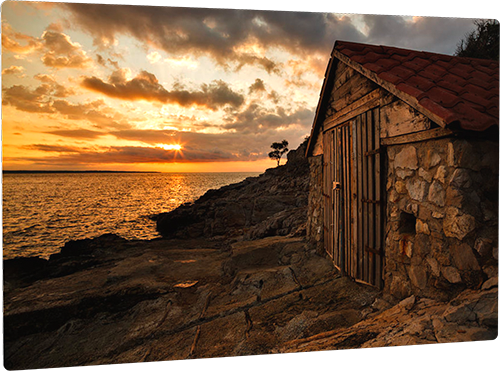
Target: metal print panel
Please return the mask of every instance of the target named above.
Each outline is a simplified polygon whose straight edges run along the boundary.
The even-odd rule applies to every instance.
[[[6,1],[2,5],[3,327],[4,367],[11,370],[145,362],[492,340],[496,339],[498,324],[498,198],[499,24],[495,19],[453,18],[179,7]]]

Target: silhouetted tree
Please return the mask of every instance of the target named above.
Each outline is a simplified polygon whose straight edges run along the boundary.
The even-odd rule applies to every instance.
[[[456,49],[455,55],[461,57],[468,57],[495,60],[499,60],[499,21],[492,19],[490,20],[477,20],[473,23],[476,25],[476,29],[465,35],[464,39],[461,40]]]
[[[280,166],[280,160],[283,154],[284,154],[289,151],[288,150],[287,145],[288,147],[288,141],[284,140],[281,142],[276,142],[272,143],[271,147],[274,151],[269,152],[268,156],[272,159],[275,159],[277,162],[277,166]]]

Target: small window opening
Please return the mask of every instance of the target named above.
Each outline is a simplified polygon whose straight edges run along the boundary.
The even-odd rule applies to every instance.
[[[401,234],[410,234],[414,235],[416,232],[416,218],[413,214],[405,212],[401,212],[400,219],[400,224],[399,228]]]

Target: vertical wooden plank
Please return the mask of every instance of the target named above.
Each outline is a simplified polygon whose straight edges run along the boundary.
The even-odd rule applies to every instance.
[[[332,191],[333,208],[332,213],[333,230],[332,241],[332,254],[333,260],[338,267],[338,219],[337,215],[338,209],[338,191]],[[338,173],[337,154],[338,147],[337,138],[337,131],[335,128],[332,132],[332,153],[333,158],[332,177],[332,181],[338,182],[337,171]]]
[[[375,199],[379,201],[375,206],[375,218],[376,248],[379,253],[375,257],[375,285],[380,288],[382,288],[382,268],[381,259],[383,235],[382,224],[382,212],[381,177],[381,155],[379,151],[374,157],[375,165]],[[379,150],[380,148],[380,112],[378,107],[373,110],[374,128],[374,149]]]
[[[352,166],[352,181],[351,179],[352,187],[351,193],[352,223],[352,277],[357,279],[358,269],[357,265],[358,259],[358,204],[357,206],[358,200],[357,194],[358,190],[358,171],[359,167],[357,161],[357,153],[358,147],[357,142],[358,138],[357,134],[358,120],[356,117],[353,121],[351,128],[352,138],[351,160]]]
[[[368,241],[367,245],[371,248],[375,248],[375,236],[374,234],[375,230],[374,208],[375,204],[370,202],[368,206],[369,230]],[[372,156],[367,156],[368,164],[368,200],[374,200],[374,161],[374,156],[370,155]],[[373,151],[373,126],[372,111],[368,111],[367,116],[368,142],[367,151]],[[374,258],[373,253],[368,253],[369,261],[369,278],[368,282],[373,285],[375,280],[374,262]]]
[[[368,169],[367,157],[364,155],[367,150],[367,116],[365,112],[362,116],[362,148],[361,148],[363,168],[362,181],[363,185],[362,190],[362,204],[363,226],[362,240],[363,272],[363,276],[362,280],[368,283],[368,264],[367,253],[365,247],[368,241],[368,205],[365,201],[368,197],[368,184],[367,173],[368,175],[367,167]]]
[[[342,186],[341,190],[342,196],[342,216],[343,220],[342,224],[343,228],[343,243],[342,247],[343,255],[343,265],[345,268],[345,272],[349,272],[348,259],[349,254],[348,247],[348,240],[349,242],[348,230],[347,209],[348,201],[346,195],[348,187],[347,176],[348,172],[347,169],[347,165],[348,165],[346,160],[347,156],[347,145],[346,130],[346,126],[341,127],[342,153]]]
[[[356,278],[361,279],[363,274],[362,260],[363,256],[362,245],[362,232],[363,228],[362,209],[362,205],[361,201],[362,197],[362,172],[363,174],[361,144],[362,143],[361,128],[362,125],[361,116],[357,116],[357,143],[356,158],[358,170],[357,177],[357,216],[358,226],[357,228],[358,242],[357,252],[358,250],[357,259],[357,274]]]
[[[351,245],[352,247],[351,238],[351,217],[350,212],[351,208],[350,191],[351,186],[350,171],[350,124],[345,126],[345,141],[346,139],[345,147],[346,151],[344,156],[346,164],[345,168],[346,170],[346,174],[345,178],[346,183],[345,192],[345,211],[346,217],[345,222],[346,238],[345,242],[346,256],[346,260],[348,268],[349,275],[351,275]]]

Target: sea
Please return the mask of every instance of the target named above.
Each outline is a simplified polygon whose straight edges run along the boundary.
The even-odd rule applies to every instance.
[[[239,182],[250,176],[256,176],[260,173],[233,172],[229,173],[3,173],[3,259],[36,256],[46,258],[55,253],[68,241],[99,236],[106,233],[113,233],[128,239],[138,239],[145,240],[161,237],[156,230],[156,222],[151,218],[160,213],[170,211],[184,203],[194,201],[210,189],[216,189],[226,185]]]

